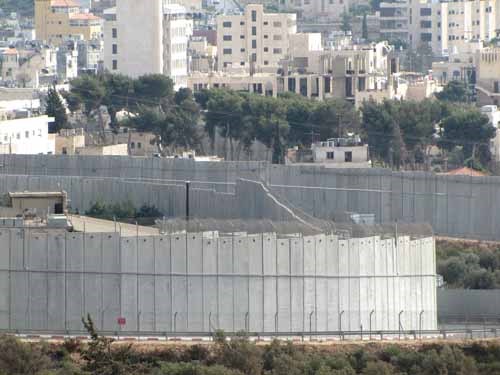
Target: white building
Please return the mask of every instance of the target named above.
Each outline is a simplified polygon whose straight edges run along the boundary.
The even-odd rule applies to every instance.
[[[492,157],[495,162],[500,162],[500,129],[499,131],[500,123],[500,111],[496,105],[486,105],[482,106],[480,110],[482,114],[487,116],[492,126],[496,128],[496,137],[490,140],[490,150]]]
[[[420,1],[400,0],[381,2],[380,9],[380,31],[382,37],[392,40],[398,39],[409,42],[412,48],[416,48],[423,43],[428,43],[431,47],[434,54],[441,56],[448,56],[469,48],[466,44],[478,42],[487,42],[496,37],[500,26],[500,0],[472,0],[440,1],[426,0]]]
[[[104,35],[105,45],[105,68],[110,71],[136,77],[147,74],[164,74],[170,76],[177,87],[185,86],[188,70],[187,48],[189,39],[192,34],[193,22],[187,15],[184,7],[161,0],[143,0],[139,2],[132,0],[119,0],[115,9],[106,10],[104,15],[105,19]]]
[[[296,15],[287,13],[264,13],[263,4],[252,4],[247,6],[242,14],[234,15],[223,15],[217,16],[217,36],[218,70],[231,71],[246,70],[250,71],[277,70],[279,62],[290,54],[290,36],[297,32]]]
[[[310,149],[300,150],[296,148],[289,150],[287,156],[287,163],[292,164],[306,164],[311,163],[329,168],[370,168],[371,164],[368,145],[361,142],[361,139],[357,136],[345,138],[333,138],[323,142],[316,142],[312,144]]]
[[[48,130],[49,124],[55,120],[47,116],[42,116],[21,118],[9,119],[5,115],[0,122],[0,153],[5,154],[53,154],[55,151],[54,137],[49,137]]]

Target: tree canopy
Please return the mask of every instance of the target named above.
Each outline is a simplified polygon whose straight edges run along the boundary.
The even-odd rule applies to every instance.
[[[454,102],[469,102],[469,91],[465,83],[461,81],[453,80],[446,84],[441,92],[435,94],[438,99],[443,101]]]
[[[66,112],[66,108],[63,103],[58,93],[53,87],[48,90],[46,101],[46,115],[55,119],[54,122],[49,124],[49,133],[55,133],[59,132],[62,128],[67,128],[68,124],[68,118]]]

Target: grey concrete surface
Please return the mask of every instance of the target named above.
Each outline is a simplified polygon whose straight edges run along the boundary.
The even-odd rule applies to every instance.
[[[408,237],[399,237],[397,247],[394,240],[375,237],[341,240],[334,236],[323,235],[281,239],[272,234],[209,238],[203,238],[201,234],[162,236],[119,237],[117,233],[87,233],[47,232],[36,230],[0,229],[0,329],[14,330],[82,330],[81,317],[90,313],[99,330],[118,331],[117,317],[126,317],[125,331],[152,332],[209,332],[219,328],[228,331],[248,330],[256,332],[288,332],[370,330],[398,330],[401,323],[402,329],[437,329],[434,240],[430,238],[411,241]]]
[[[500,326],[500,290],[474,290],[452,289],[438,289],[437,293],[438,299],[438,316],[440,321],[444,323],[450,322],[469,323],[495,322]]]
[[[417,223],[430,223],[437,234],[456,237],[500,240],[500,177],[445,176],[422,172],[394,172],[384,169],[340,169],[316,167],[271,165],[265,162],[200,162],[154,158],[61,156],[43,156],[1,155],[0,160],[0,187],[4,191],[5,180],[9,180],[9,187],[22,188],[27,185],[25,177],[19,176],[17,182],[5,175],[31,175],[30,187],[36,186],[35,175],[61,176],[50,178],[50,186],[56,186],[64,178],[69,178],[73,195],[78,196],[72,204],[83,206],[96,196],[123,200],[128,195],[138,202],[155,202],[170,216],[182,216],[183,200],[178,196],[183,194],[183,181],[190,180],[197,196],[192,198],[198,202],[200,217],[228,217],[235,210],[258,213],[260,217],[269,213],[261,210],[266,201],[255,198],[228,203],[234,195],[227,197],[223,193],[235,194],[238,179],[263,181],[271,195],[284,197],[290,204],[312,216],[324,219],[332,219],[336,213],[347,211],[375,214],[378,223],[398,221]],[[105,183],[94,177],[115,177]],[[89,178],[75,180],[67,176],[81,176]]]

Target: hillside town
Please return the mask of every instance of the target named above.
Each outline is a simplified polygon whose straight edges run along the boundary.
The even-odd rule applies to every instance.
[[[129,0],[37,0],[17,9],[7,1],[0,18],[0,108],[3,121],[0,149],[5,153],[113,155],[180,157],[187,154],[229,160],[267,160],[284,164],[297,162],[295,150],[312,153],[314,144],[342,138],[351,143],[354,138],[365,145],[362,160],[351,162],[349,156],[329,164],[334,150],[320,158],[308,158],[308,162],[333,167],[377,166],[448,173],[465,168],[469,173],[496,174],[500,171],[500,139],[498,135],[500,84],[499,38],[500,6],[494,1],[433,1],[349,2],[343,0],[263,3],[179,0],[175,3],[162,0],[135,1]],[[276,138],[271,130],[258,131],[270,125],[248,126],[259,113],[251,114],[258,96],[263,97],[260,105],[287,107],[279,116],[281,134]],[[484,131],[451,135],[450,122],[470,115]],[[152,113],[156,97],[138,92],[149,85],[156,85],[163,104],[157,113]],[[178,98],[189,99],[176,114],[168,114],[175,92],[184,92]],[[242,107],[242,112],[225,124],[216,118],[218,113]],[[402,111],[427,114],[417,119],[398,119]],[[383,116],[389,114],[386,124],[374,124],[370,116]],[[217,102],[219,95],[232,95],[233,104]],[[91,90],[91,100],[84,98],[83,90]],[[9,131],[16,124],[22,124],[22,131]],[[337,141],[338,155],[344,155],[341,145]],[[30,147],[35,133],[38,146]],[[163,77],[168,77],[169,82],[153,82]],[[159,124],[151,123],[151,115],[156,116]]]

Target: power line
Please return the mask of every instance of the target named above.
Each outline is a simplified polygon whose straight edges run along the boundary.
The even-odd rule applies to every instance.
[[[318,131],[326,129],[323,125],[309,121],[302,123],[286,120],[289,125],[293,125],[293,127],[311,131],[316,130]],[[122,99],[127,99],[152,106],[159,107],[159,102],[154,101],[143,98],[139,98],[114,94],[110,94],[106,96]],[[444,143],[456,145],[487,146],[489,147],[489,143],[485,142],[462,140],[459,141],[447,139],[442,141]],[[210,113],[222,116],[233,116],[236,114],[240,114],[240,111],[229,112],[225,111],[215,111],[209,110],[204,114]],[[369,136],[377,136],[375,135],[390,137],[392,136],[384,132],[374,131],[364,131]],[[412,136],[407,135],[402,138],[407,140],[422,141],[422,137]],[[84,90],[80,88],[73,88],[70,90],[82,93],[90,93],[90,90]],[[168,103],[169,106],[184,109],[181,105],[174,103]],[[431,137],[436,135],[432,134]]]

